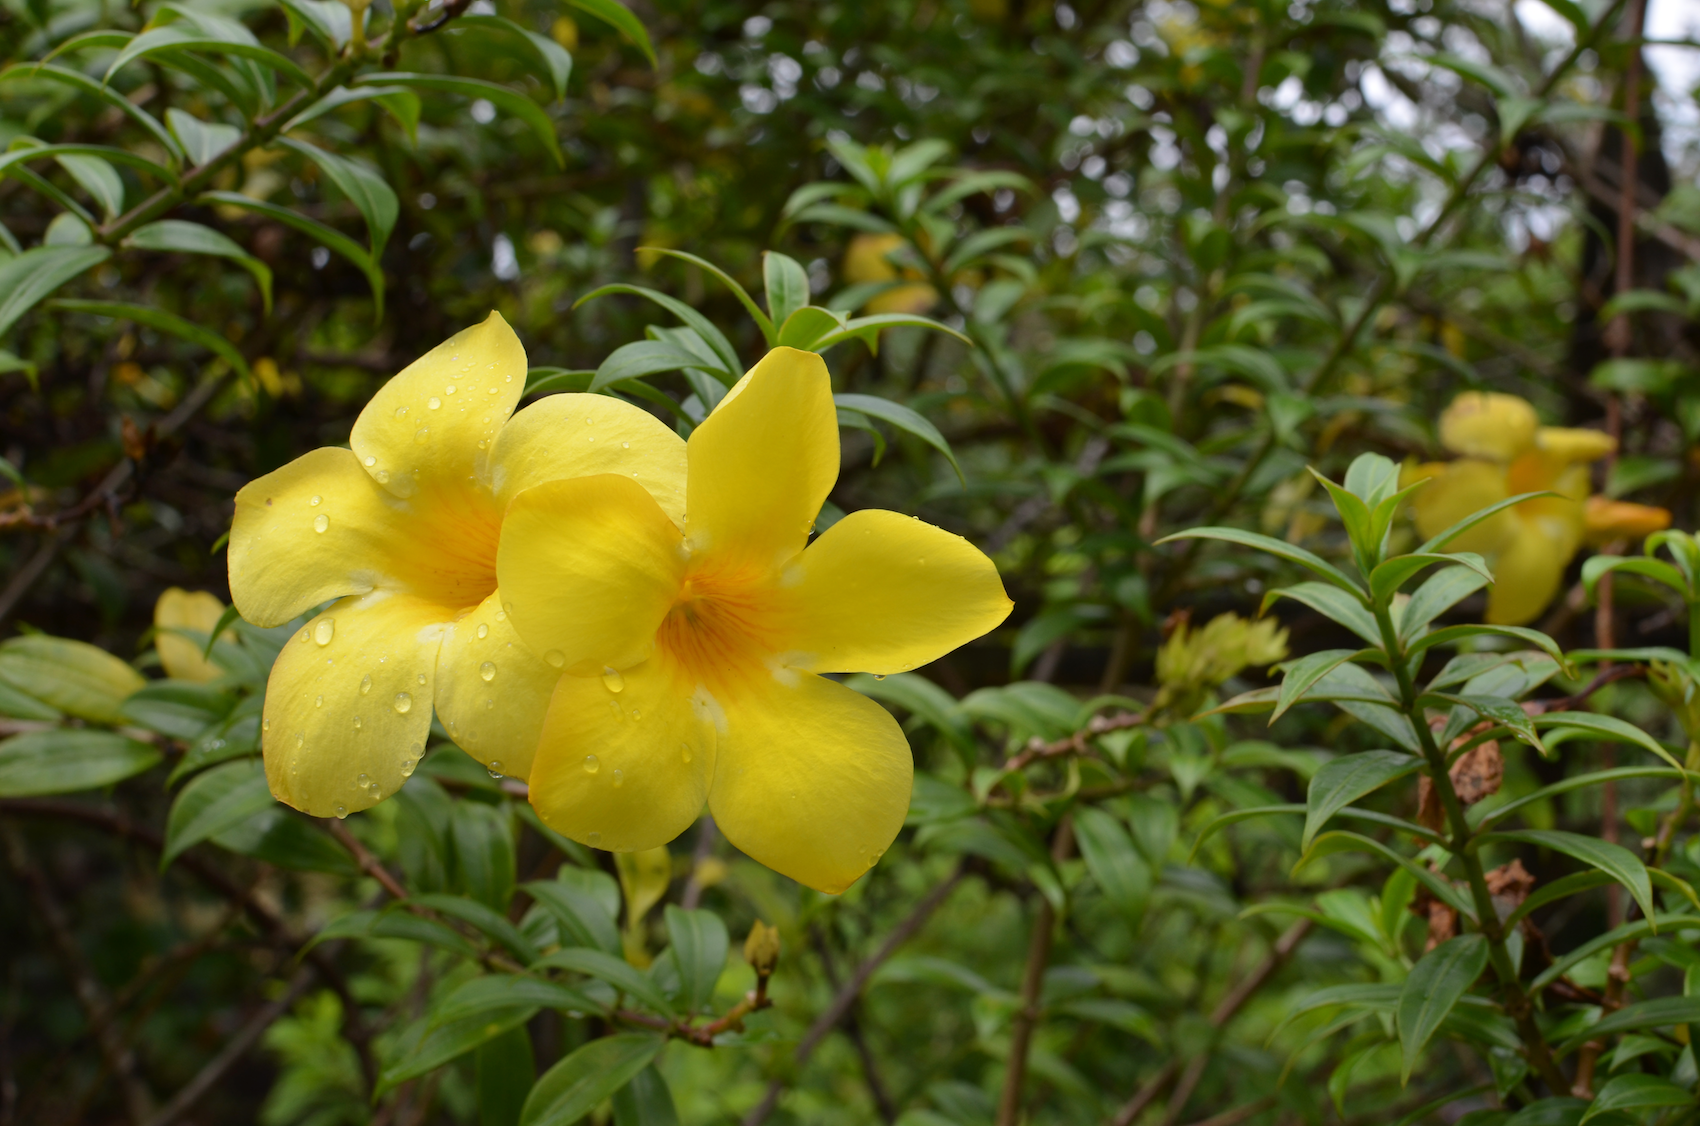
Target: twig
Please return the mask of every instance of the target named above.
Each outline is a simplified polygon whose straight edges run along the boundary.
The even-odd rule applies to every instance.
[[[1144,725],[1149,722],[1150,714],[1148,710],[1144,713],[1121,712],[1111,717],[1094,716],[1085,727],[1061,739],[1050,742],[1035,737],[1020,752],[1006,760],[1003,769],[1007,771],[1021,770],[1034,761],[1072,754],[1088,754],[1087,741],[1090,737],[1105,733]]]
[[[898,1110],[880,1074],[876,1058],[861,1028],[860,1016],[862,1007],[859,998],[845,1019],[845,1031],[858,1053],[867,1085],[881,1119],[887,1123],[896,1122]],[[841,983],[829,945],[818,927],[811,922],[809,931],[828,984],[835,992],[841,988]]]
[[[332,836],[349,851],[362,871],[376,880],[388,894],[398,901],[406,901],[409,897],[407,890],[353,834],[341,820],[324,819],[324,824]]]
[[[1014,1015],[1008,1058],[995,1126],[1016,1126],[1021,1117],[1027,1064],[1032,1038],[1042,1016],[1042,992],[1045,972],[1049,961],[1056,919],[1051,901],[1041,894],[1032,928],[1021,988],[1021,1006]],[[1073,851],[1072,823],[1066,816],[1055,830],[1051,850],[1052,858],[1059,861],[1067,858]]]
[[[823,1039],[847,1014],[875,971],[920,929],[967,873],[960,863],[950,875],[923,898],[893,930],[876,952],[859,965],[831,1002],[803,1035],[793,1055],[793,1067],[800,1069]],[[761,1126],[772,1113],[785,1086],[782,1078],[771,1081],[761,1101],[743,1120],[743,1126]]]
[[[1281,934],[1267,956],[1233,989],[1221,1000],[1209,1016],[1209,1024],[1219,1032],[1292,956],[1313,927],[1310,919],[1300,919]],[[1171,1058],[1118,1112],[1111,1120],[1113,1126],[1130,1126],[1157,1097],[1179,1070],[1178,1062]]]

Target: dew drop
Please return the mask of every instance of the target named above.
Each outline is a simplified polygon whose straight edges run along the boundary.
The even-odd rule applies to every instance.
[[[324,698],[322,694],[316,695],[315,703],[315,707],[323,707]]]
[[[630,449],[630,442],[622,442],[620,446],[624,449]]]
[[[303,627],[297,636],[302,643],[307,643],[311,635],[311,631],[307,627]]]
[[[322,513],[314,519],[313,524],[314,532],[322,534],[328,530],[329,523],[328,516]]]
[[[363,696],[370,693],[372,686],[372,679],[369,673],[363,677],[360,686],[360,692]]]
[[[595,437],[593,436],[587,436],[587,442],[595,442]]]
[[[380,484],[387,484],[389,481],[391,476],[388,470],[379,470],[376,475],[377,479]]]
[[[617,701],[610,699],[608,702],[613,715],[617,721],[624,719],[624,713]]]
[[[407,414],[409,408],[406,406],[402,406],[397,408],[394,413],[394,417],[399,419],[403,417]]]
[[[309,502],[310,506],[317,507],[322,503],[323,498],[319,495],[315,495],[311,497]]]
[[[610,666],[605,666],[602,672],[602,681],[609,692],[617,693],[622,692],[625,685],[623,677],[620,672]]]
[[[374,783],[369,792],[371,797],[376,801],[382,797],[381,789]]]
[[[495,615],[495,619],[499,622],[506,620],[507,615],[505,610],[498,610]]]
[[[270,727],[270,722],[268,718],[262,721],[262,733],[269,733]]]
[[[410,711],[412,706],[412,696],[406,692],[399,692],[395,694],[393,702],[393,708],[399,714],[404,714]]]
[[[376,460],[374,456],[369,456],[364,459],[364,465],[369,468],[374,466],[376,464]]]
[[[363,790],[370,788],[372,781],[369,775],[365,773],[360,773],[357,778],[357,785]]]
[[[452,395],[456,393],[457,389],[456,385],[450,384],[445,387],[445,395]]]
[[[480,438],[476,445],[478,449],[482,450],[487,449],[488,443],[486,439]]]
[[[319,620],[313,628],[313,639],[320,647],[327,646],[331,642],[334,636],[334,622],[332,618],[327,617]]]
[[[339,819],[345,819],[348,813],[347,807],[343,804],[339,803],[335,807],[335,816]]]
[[[304,733],[298,733],[296,737],[296,745],[297,749],[301,749],[304,745]]]
[[[427,402],[428,409],[435,410],[440,408],[442,404],[440,398],[435,397],[431,397]]]
[[[494,662],[490,661],[484,661],[479,667],[479,674],[482,680],[489,682],[493,680],[497,671]]]
[[[565,656],[560,650],[554,649],[550,649],[544,655],[544,659],[551,667],[559,669],[563,667],[565,662]]]
[[[488,394],[494,395],[499,393],[499,388],[495,386],[488,387]]]
[[[631,715],[634,721],[638,721],[642,718],[640,709],[635,707],[631,711]]]
[[[421,443],[426,442],[428,435],[428,428],[423,428],[423,427],[416,431],[415,438],[416,442]]]
[[[427,683],[427,676],[423,673],[419,673],[416,677],[417,683],[422,686]]]
[[[883,681],[886,677],[887,674],[874,674],[874,679],[877,681]]]
[[[612,775],[613,785],[616,789],[622,787],[624,778],[623,771],[619,769],[615,769]]]
[[[693,759],[693,752],[691,746],[687,743],[681,743],[680,748],[682,761],[687,764],[691,763]]]
[[[486,638],[489,633],[489,625],[480,623],[477,628],[476,633],[477,638],[482,639]]]
[[[601,834],[598,832],[592,832],[588,834],[587,839],[588,843],[593,847],[598,845],[601,840]]]
[[[599,758],[595,754],[590,754],[585,757],[583,765],[584,770],[590,774],[596,774],[600,768]]]
[[[408,758],[401,761],[401,771],[404,778],[411,777],[416,765],[414,759]]]
[[[357,715],[353,717],[353,727],[357,730],[361,730],[363,725],[361,716]]]
[[[490,778],[498,780],[504,777],[502,771],[503,765],[500,760],[491,760],[487,765],[487,772]]]
[[[494,702],[493,698],[487,698],[485,701],[485,706],[486,710],[493,710],[494,706]]]

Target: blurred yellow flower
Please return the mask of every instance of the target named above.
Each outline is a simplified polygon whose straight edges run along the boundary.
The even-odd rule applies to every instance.
[[[226,670],[202,656],[206,645],[176,631],[191,631],[206,635],[216,628],[225,609],[224,603],[213,594],[203,591],[190,592],[173,586],[166,590],[156,602],[154,617],[156,650],[166,674],[172,678],[198,682],[213,681],[226,674]],[[230,631],[226,630],[224,636],[231,637]]]
[[[1592,546],[1600,546],[1618,540],[1638,540],[1669,527],[1672,519],[1671,513],[1664,508],[1612,500],[1602,496],[1590,496],[1585,507],[1585,541]]]
[[[380,389],[355,421],[348,448],[321,447],[241,489],[228,549],[232,598],[248,622],[277,626],[330,599],[337,599],[285,646],[270,674],[262,726],[265,766],[274,796],[312,815],[341,815],[371,806],[401,786],[422,754],[434,706],[453,740],[492,770],[526,778],[558,670],[527,649],[507,621],[496,592],[496,549],[504,512],[514,495],[540,482],[587,473],[618,473],[623,482],[675,517],[682,515],[685,448],[679,437],[648,413],[609,396],[551,395],[514,415],[528,373],[523,347],[503,319],[494,313],[482,325],[462,331],[415,362]]]
[[[1558,594],[1565,569],[1585,540],[1589,525],[1585,507],[1590,491],[1589,464],[1613,452],[1613,439],[1597,430],[1540,427],[1532,406],[1523,399],[1505,394],[1469,392],[1459,395],[1441,416],[1439,430],[1442,445],[1461,456],[1452,462],[1411,466],[1405,472],[1405,486],[1425,476],[1433,482],[1413,495],[1412,509],[1420,535],[1431,537],[1477,511],[1517,494],[1548,491],[1559,495],[1528,500],[1500,512],[1452,541],[1446,550],[1476,552],[1490,559],[1496,581],[1490,589],[1486,621],[1497,624],[1523,624],[1534,620]]]
[[[689,827],[707,801],[719,829],[750,857],[818,890],[840,893],[877,861],[905,820],[912,782],[912,751],[886,709],[820,673],[858,671],[885,674],[914,669],[999,625],[1012,608],[993,563],[965,540],[897,512],[866,510],[850,513],[810,543],[812,523],[838,477],[840,458],[837,419],[825,362],[813,353],[778,347],[752,369],[689,438],[685,513],[665,509],[629,477],[613,474],[547,482],[515,496],[502,528],[496,566],[504,603],[521,638],[567,672],[556,684],[530,776],[530,799],[545,823],[581,843],[623,853],[655,848]]]
[[[903,270],[902,275],[887,257],[906,243],[900,235],[863,233],[855,236],[847,248],[843,265],[844,279],[851,284],[863,284],[912,280],[914,284],[898,284],[884,290],[865,303],[864,310],[868,315],[893,313],[921,314],[931,308],[938,300],[938,293],[932,286],[919,281],[920,274],[912,269]]]

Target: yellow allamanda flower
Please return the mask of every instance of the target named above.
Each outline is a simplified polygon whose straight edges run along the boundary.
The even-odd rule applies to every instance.
[[[183,630],[209,634],[217,625],[226,607],[215,595],[204,591],[189,592],[173,586],[160,595],[155,608],[155,646],[166,674],[172,678],[205,683],[226,675],[226,670],[203,656],[204,646],[176,631]],[[227,630],[224,637],[232,636]]]
[[[399,789],[423,753],[434,706],[454,741],[491,769],[526,778],[558,670],[529,650],[514,632],[496,592],[496,551],[506,505],[520,492],[543,481],[588,473],[618,475],[662,510],[679,516],[684,504],[685,443],[651,415],[608,396],[552,395],[515,414],[528,370],[522,345],[503,319],[497,314],[452,337],[384,384],[354,422],[349,448],[316,449],[240,490],[228,549],[233,601],[249,622],[277,626],[330,599],[337,599],[287,643],[270,673],[262,725],[265,767],[275,797],[312,815],[341,815],[368,807]],[[554,596],[569,602],[576,594],[562,588]]]
[[[913,761],[903,731],[880,705],[820,674],[855,671],[888,674],[915,668],[998,626],[1012,609],[992,561],[961,538],[897,512],[867,510],[850,513],[810,543],[811,525],[837,478],[840,461],[837,421],[826,366],[816,354],[778,347],[752,369],[690,437],[683,520],[627,477],[609,474],[548,482],[516,495],[502,528],[496,568],[503,599],[520,637],[566,671],[555,687],[530,776],[530,801],[547,824],[581,843],[618,852],[664,845],[691,824],[706,801],[720,830],[747,855],[817,890],[841,892],[878,860],[906,819]]]
[[[901,274],[887,256],[906,244],[901,235],[862,233],[853,237],[846,249],[843,265],[844,280],[853,284],[906,281],[879,292],[865,303],[864,310],[869,314],[900,313],[922,314],[938,302],[938,291],[920,279],[919,271],[907,268]]]
[[[1420,535],[1430,538],[1473,513],[1518,494],[1549,491],[1558,495],[1531,499],[1505,509],[1452,541],[1447,550],[1480,553],[1489,559],[1496,580],[1490,589],[1486,620],[1499,625],[1533,622],[1558,594],[1566,567],[1589,536],[1590,463],[1611,453],[1616,445],[1608,435],[1592,430],[1540,426],[1532,405],[1519,397],[1496,393],[1469,392],[1459,395],[1440,417],[1441,444],[1461,457],[1451,462],[1422,464],[1407,471],[1405,485],[1425,476],[1432,481],[1413,495],[1412,509]],[[1620,510],[1606,514],[1595,505],[1594,525],[1627,519]],[[1664,511],[1629,505],[1641,520]]]

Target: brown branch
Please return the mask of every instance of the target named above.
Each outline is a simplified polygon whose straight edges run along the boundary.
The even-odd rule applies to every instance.
[[[960,863],[948,877],[927,894],[893,930],[876,952],[859,965],[828,1006],[811,1025],[800,1040],[793,1055],[793,1067],[800,1069],[827,1034],[843,1020],[875,971],[920,929],[967,873]],[[743,1126],[761,1126],[772,1113],[785,1086],[782,1078],[771,1081],[761,1101],[743,1120]]]
[[[340,819],[324,819],[323,823],[331,835],[351,854],[362,871],[376,880],[388,894],[398,901],[406,901],[409,897],[407,890],[353,834]]]
[[[995,1126],[1017,1126],[1021,1116],[1027,1064],[1032,1038],[1042,1017],[1042,993],[1044,977],[1049,961],[1056,920],[1054,906],[1042,893],[1032,928],[1021,988],[1021,1005],[1014,1017],[1008,1059]],[[1052,842],[1051,855],[1057,861],[1065,859],[1073,852],[1072,822],[1066,817],[1058,825]]]
[[[1059,740],[1048,742],[1036,737],[1027,744],[1022,751],[1006,760],[1003,768],[1006,772],[1020,770],[1035,761],[1072,754],[1089,754],[1087,740],[1095,735],[1144,725],[1150,721],[1150,711],[1142,713],[1121,712],[1112,717],[1094,716],[1085,727]]]
[[[889,1123],[895,1122],[898,1116],[898,1109],[880,1073],[877,1060],[863,1032],[860,1019],[862,1007],[859,999],[845,1019],[845,1031],[858,1053],[866,1083],[882,1121]],[[809,931],[829,986],[836,992],[842,987],[831,950],[821,930],[811,922]]]

